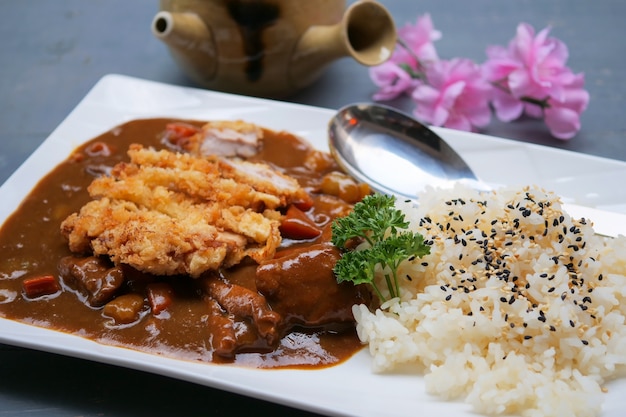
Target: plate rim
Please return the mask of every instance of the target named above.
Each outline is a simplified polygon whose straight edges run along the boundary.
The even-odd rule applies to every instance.
[[[379,416],[382,409],[389,416],[400,416],[408,412],[442,412],[446,415],[473,415],[468,406],[462,403],[439,400],[426,394],[419,377],[403,375],[374,375],[368,365],[369,357],[366,347],[344,363],[333,367],[314,370],[259,370],[232,365],[200,364],[103,344],[74,335],[0,318],[0,342],[7,344],[105,363],[158,374],[317,413],[347,416]],[[0,187],[0,198],[8,193],[20,190],[18,201],[0,211],[0,224],[3,224],[39,180],[35,178],[30,188],[20,187],[21,178],[26,175],[33,165],[44,159],[54,166],[60,162],[45,158],[52,143],[76,123],[75,119],[82,117],[92,107],[100,108],[102,97],[110,97],[111,90],[130,85],[137,87],[139,95],[153,89],[176,91],[189,96],[243,103],[247,105],[309,112],[319,119],[330,118],[335,110],[302,104],[291,103],[172,85],[119,74],[107,74],[98,81],[68,115]],[[358,388],[369,382],[375,389],[391,387],[398,391],[397,395],[411,395],[412,397],[396,409],[390,410],[383,408],[378,399],[359,396],[359,401],[340,401],[331,394],[327,402],[313,402],[291,390],[289,394],[272,392],[267,389],[285,382],[297,380],[320,387],[328,379],[338,382],[346,381],[353,382],[355,373],[363,382],[358,382],[356,387],[346,388],[347,395],[358,395]],[[576,157],[614,165],[626,171],[626,162],[533,144],[468,132],[453,131],[443,128],[434,128],[454,145],[468,139],[493,141],[518,147],[544,150],[549,149]],[[92,128],[91,133],[77,136],[74,142],[64,144],[66,150],[96,136]],[[112,118],[120,120],[110,128],[132,118],[133,113],[121,111]],[[166,116],[168,109],[155,111],[153,117]],[[254,383],[243,383],[237,378],[248,378],[253,375]],[[614,383],[620,390],[626,390],[626,382]],[[267,127],[275,128],[281,121],[274,121]],[[172,113],[180,114],[185,111],[184,106]],[[626,397],[617,405],[626,406]],[[47,340],[59,340],[51,346]],[[304,132],[294,132],[302,137]],[[317,139],[317,147],[321,142]]]

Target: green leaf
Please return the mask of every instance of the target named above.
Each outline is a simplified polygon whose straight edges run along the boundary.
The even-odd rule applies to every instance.
[[[365,283],[370,284],[373,282],[374,276],[374,264],[372,264],[369,254],[369,250],[365,250],[361,251],[354,251],[346,252],[336,264],[334,269],[338,282],[351,282],[356,285]]]
[[[363,238],[371,244],[376,241],[383,239],[387,231],[391,229],[392,234],[396,232],[398,228],[407,228],[409,223],[404,220],[404,214],[394,207],[395,197],[379,194],[373,194],[367,196],[360,202],[355,205],[352,212],[347,216],[342,218],[336,219],[332,226],[332,243],[339,247],[344,247],[349,240],[355,238]]]
[[[369,247],[345,252],[342,257],[337,263],[334,270],[338,282],[351,282],[355,285],[368,284],[372,286],[381,300],[386,301],[375,283],[376,267],[380,265],[391,297],[399,296],[399,286],[397,276],[397,269],[402,262],[412,257],[422,257],[430,252],[430,246],[425,244],[423,236],[418,233],[404,231],[409,225],[403,213],[395,207],[395,197],[378,194],[374,194],[364,198],[361,202],[356,204],[352,212],[346,217],[336,219],[332,225],[332,243],[341,249],[345,249],[346,243],[352,239],[361,239],[369,242]]]

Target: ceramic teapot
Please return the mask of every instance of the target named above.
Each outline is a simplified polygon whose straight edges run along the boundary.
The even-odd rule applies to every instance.
[[[369,66],[380,64],[391,56],[396,40],[396,32],[392,17],[383,6],[372,0],[359,0],[347,7],[344,0],[160,0],[160,10],[152,21],[152,33],[167,45],[175,60],[189,77],[203,87],[242,94],[278,98],[287,96],[313,82],[331,62],[341,57],[350,56],[360,63]]]

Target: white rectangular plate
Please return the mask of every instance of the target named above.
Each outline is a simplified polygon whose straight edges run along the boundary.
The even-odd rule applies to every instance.
[[[402,416],[411,415],[474,416],[468,406],[459,402],[445,402],[426,395],[422,377],[411,375],[376,375],[370,371],[370,359],[365,349],[346,362],[332,368],[317,370],[262,370],[182,361],[99,344],[83,338],[6,320],[0,318],[0,342],[112,364],[159,374],[328,415],[347,416]],[[136,118],[171,117],[206,120],[215,119],[241,119],[277,130],[287,130],[307,139],[319,148],[326,149],[326,125],[335,111],[331,110],[168,85],[117,75],[108,75],[98,82],[76,108],[16,172],[0,188],[0,224],[13,212],[39,179],[67,157],[76,146],[117,125]],[[444,129],[436,130],[463,156],[482,179],[493,184],[521,185],[536,184],[558,193],[570,202],[626,213],[626,187],[616,187],[616,179],[626,178],[626,163],[481,135]],[[626,408],[626,379],[608,383],[603,416],[621,416]]]

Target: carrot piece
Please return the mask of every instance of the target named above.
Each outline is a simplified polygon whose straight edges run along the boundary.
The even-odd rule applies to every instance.
[[[298,240],[310,239],[318,237],[322,232],[320,228],[310,219],[306,215],[304,212],[294,205],[291,205],[288,210],[281,224],[280,229],[282,236],[288,238]]]
[[[307,211],[313,207],[314,203],[313,199],[309,197],[309,198],[304,199],[296,201],[293,202],[293,205],[303,212]]]
[[[56,279],[53,275],[41,275],[43,276],[38,276],[24,279],[22,283],[23,290],[26,297],[31,298],[37,298],[46,295],[54,294],[60,290],[60,287]]]
[[[189,138],[191,137],[200,131],[200,128],[187,123],[176,122],[166,124],[165,131],[165,140],[171,144],[177,146],[184,147],[186,142],[188,142]]]
[[[170,285],[164,282],[158,283],[154,283],[148,284],[146,288],[147,292],[147,298],[153,315],[157,315],[167,308],[173,301],[172,297],[173,291]]]
[[[175,137],[179,139],[186,138],[192,136],[200,131],[200,129],[192,125],[185,123],[168,123],[166,126],[166,130],[171,136],[169,137]]]

